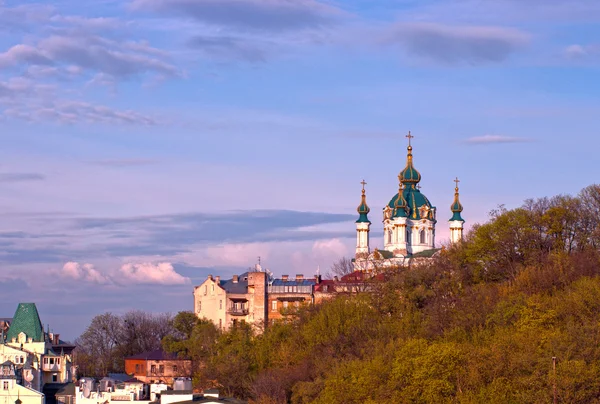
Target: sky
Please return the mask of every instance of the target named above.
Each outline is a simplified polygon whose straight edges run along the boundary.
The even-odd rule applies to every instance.
[[[71,341],[80,334],[94,315],[139,310],[174,313],[193,309],[192,289],[210,274],[228,277],[260,262],[276,275],[326,273],[334,261],[354,254],[356,209],[360,201],[361,180],[365,180],[372,221],[371,246],[382,246],[381,210],[398,190],[397,174],[405,167],[408,130],[413,134],[414,165],[422,173],[421,190],[438,209],[437,241],[446,242],[455,177],[459,178],[466,227],[488,220],[488,212],[501,204],[515,208],[528,198],[575,193],[598,180],[600,94],[600,2],[593,0],[345,0],[62,0],[54,1],[0,0],[0,316],[12,316],[19,302],[36,302],[44,324]]]

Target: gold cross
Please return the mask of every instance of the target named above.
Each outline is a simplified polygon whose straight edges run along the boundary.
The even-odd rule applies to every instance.
[[[412,134],[411,136],[411,132],[409,131],[407,136],[406,134],[406,138],[408,138],[409,144],[410,147],[411,145],[411,139],[415,137]]]
[[[458,188],[458,184],[460,181],[457,176],[456,179],[454,181],[456,184],[456,188]]]
[[[367,184],[363,178],[362,183],[361,181],[363,192],[365,188],[366,183]]]

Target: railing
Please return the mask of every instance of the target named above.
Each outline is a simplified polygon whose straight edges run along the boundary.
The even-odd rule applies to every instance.
[[[248,315],[248,309],[244,308],[241,308],[231,307],[226,311],[230,314],[234,316],[244,316]]]

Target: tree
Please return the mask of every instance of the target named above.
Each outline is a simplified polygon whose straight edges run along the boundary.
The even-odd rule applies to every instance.
[[[340,278],[345,275],[354,272],[354,264],[350,258],[342,257],[337,261],[333,263],[329,271],[326,276],[329,278],[336,276]]]
[[[90,376],[101,377],[113,372],[124,372],[124,358],[136,354],[161,348],[161,340],[174,332],[172,324],[172,316],[168,314],[154,314],[141,311],[130,311],[121,316],[110,313],[101,314],[94,317],[90,324],[81,336],[76,339],[76,362],[79,367],[79,374],[83,376]]]

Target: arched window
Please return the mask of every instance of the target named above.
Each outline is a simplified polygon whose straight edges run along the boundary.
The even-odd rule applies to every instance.
[[[421,244],[425,244],[426,242],[426,234],[424,230],[421,230],[419,235],[420,241]]]
[[[389,228],[387,233],[388,237],[388,244],[391,244],[392,242],[392,230],[390,229]]]

